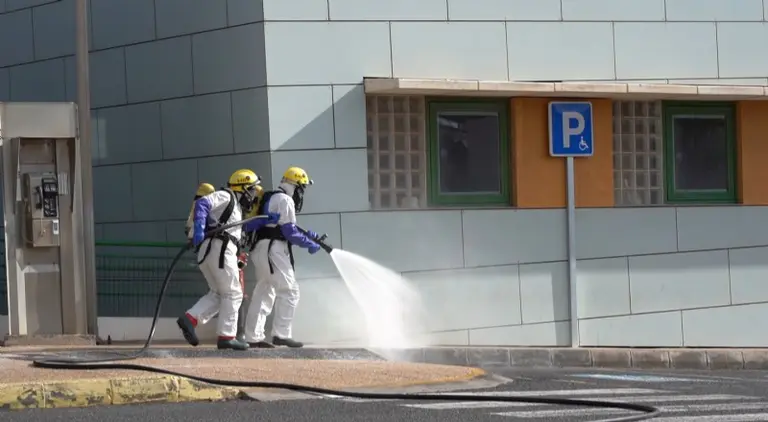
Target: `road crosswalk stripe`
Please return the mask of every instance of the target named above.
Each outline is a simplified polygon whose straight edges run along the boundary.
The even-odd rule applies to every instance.
[[[581,399],[596,401],[621,402],[644,403],[679,402],[694,401],[714,401],[737,400],[757,400],[758,398],[753,397],[729,395],[674,395],[666,394],[664,395],[638,396],[614,397],[605,398],[597,397],[584,397]],[[471,409],[510,407],[525,407],[552,406],[548,404],[513,402],[473,402],[464,401],[460,402],[448,402],[412,404],[403,404],[404,407],[416,408],[428,410]]]
[[[661,417],[652,419],[655,422],[760,422],[768,421],[768,413],[750,413],[748,414],[716,415],[684,416]]]
[[[456,394],[472,396],[531,396],[535,397],[550,396],[587,396],[592,395],[599,396],[622,395],[631,395],[648,394],[664,392],[666,390],[626,388],[615,388],[613,389],[574,389],[562,390],[514,391],[469,392],[446,392],[437,394]]]
[[[486,396],[507,396],[511,397],[520,396],[531,396],[535,397],[550,396],[574,396],[595,395],[599,396],[645,394],[660,393],[664,391],[662,390],[626,388],[624,389],[585,389],[526,391],[502,391],[480,392],[460,392],[462,391],[446,392],[426,393],[424,394],[445,395]],[[367,399],[349,398],[341,396],[326,394],[322,394],[320,397],[353,402],[369,402],[380,401],[380,399]]]
[[[585,416],[589,415],[619,413],[629,413],[629,411],[618,409],[596,409],[580,408],[578,409],[568,409],[507,412],[493,413],[494,415],[503,416],[510,416],[518,418],[538,418],[569,417]],[[662,412],[667,413],[694,412],[721,412],[741,410],[763,410],[768,408],[768,402],[762,402],[758,403],[728,403],[697,405],[688,405],[666,406],[659,407]],[[653,419],[657,421],[660,419]]]

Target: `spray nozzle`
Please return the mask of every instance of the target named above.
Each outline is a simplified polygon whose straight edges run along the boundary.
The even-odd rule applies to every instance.
[[[299,227],[297,227],[302,233],[309,237],[314,241],[325,251],[330,254],[333,250],[333,247],[329,244],[325,242],[326,237],[327,239],[327,234],[324,234],[318,237],[314,237],[310,236],[308,231]]]
[[[316,242],[323,250],[330,254],[333,250],[333,247],[322,240],[318,239],[317,238]]]
[[[325,242],[326,237],[327,239],[327,234],[323,234],[323,235],[316,239],[315,240],[326,252],[330,254],[332,252],[333,248],[332,246]]]

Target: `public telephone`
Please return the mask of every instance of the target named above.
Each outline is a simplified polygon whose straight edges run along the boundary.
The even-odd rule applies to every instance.
[[[25,207],[26,214],[25,237],[26,243],[33,247],[50,247],[59,246],[60,242],[59,237],[59,196],[58,181],[56,175],[52,173],[25,173],[24,177]]]

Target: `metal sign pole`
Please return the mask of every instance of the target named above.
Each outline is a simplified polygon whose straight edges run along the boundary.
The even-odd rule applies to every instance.
[[[578,278],[577,269],[575,180],[574,157],[591,157],[594,152],[594,138],[592,116],[592,106],[590,102],[576,101],[551,101],[548,106],[549,134],[549,150],[550,156],[555,158],[566,157],[566,179],[567,201],[566,209],[568,278],[570,310],[570,329],[571,347],[580,347],[580,339],[578,313]]]
[[[575,182],[574,157],[570,156],[566,159],[567,216],[567,247],[570,301],[570,309],[571,347],[579,347],[580,343],[578,313],[578,305],[576,247],[576,235]]]
[[[87,329],[89,334],[98,336],[98,325],[97,294],[95,264],[95,246],[93,200],[91,141],[90,92],[89,77],[88,23],[87,14],[87,0],[76,0],[76,63],[77,85],[77,98],[79,118],[79,148],[77,152],[80,163],[82,221],[84,262],[85,266],[84,278],[87,308]]]

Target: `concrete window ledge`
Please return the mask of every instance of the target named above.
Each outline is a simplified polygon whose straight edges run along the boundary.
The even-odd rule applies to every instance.
[[[365,94],[374,95],[417,95],[483,97],[543,97],[606,98],[628,100],[647,100],[652,99],[712,101],[763,100],[768,99],[768,87],[758,86],[708,85],[651,84],[635,83],[550,82],[527,82],[431,79],[389,78],[365,78],[364,83]]]

